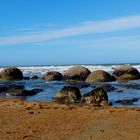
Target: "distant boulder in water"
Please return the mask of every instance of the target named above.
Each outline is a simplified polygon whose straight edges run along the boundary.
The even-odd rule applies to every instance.
[[[23,75],[21,71],[19,71],[21,70],[15,67],[6,67],[8,68],[3,68],[0,72],[0,80],[22,80],[23,79]]]
[[[126,65],[122,65],[124,66],[121,66],[115,69],[115,70],[112,75],[113,76],[118,80],[132,80],[139,79],[140,77],[139,71],[135,68],[131,66]]]
[[[88,77],[87,76],[86,82],[109,82],[114,81],[114,78],[108,73],[102,70],[98,70],[91,72]]]
[[[86,68],[82,66],[75,66],[70,68],[66,71],[65,71],[64,75],[64,79],[68,81],[85,81],[85,80],[90,73],[90,71]]]
[[[52,72],[47,72],[43,77],[43,79],[50,81],[59,81],[63,80],[63,75],[60,73],[56,71],[50,71]]]

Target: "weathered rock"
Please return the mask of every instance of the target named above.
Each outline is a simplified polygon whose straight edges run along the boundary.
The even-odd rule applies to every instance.
[[[4,95],[7,96],[5,95],[19,96],[29,96],[37,94],[39,92],[44,91],[42,89],[38,89],[26,90],[24,86],[22,85],[14,85],[10,84],[12,85],[4,85],[0,86],[0,95]]]
[[[0,88],[0,95],[1,93],[14,92],[18,92],[24,90],[25,87],[22,85],[18,85],[8,84],[10,85],[6,84],[8,85],[1,85]]]
[[[86,68],[82,66],[75,66],[73,67],[72,67],[66,71],[65,71],[64,75],[64,79],[68,81],[85,81],[85,80],[90,73],[90,71]]]
[[[34,80],[35,80],[39,78],[37,75],[34,75],[29,79]]]
[[[63,80],[63,75],[60,73],[56,71],[50,71],[52,72],[47,72],[43,77],[43,79],[50,81],[59,81]]]
[[[81,96],[79,88],[75,87],[66,86],[64,87],[54,96],[53,97],[54,101],[64,103],[75,103],[75,102],[80,100],[81,98]]]
[[[108,73],[102,70],[97,70],[95,71],[90,73],[86,79],[86,82],[109,82],[114,81],[114,78]]]
[[[23,74],[22,73],[18,68],[14,67],[6,67],[8,68],[3,68],[0,73],[0,80],[22,80],[23,78]]]
[[[44,90],[40,89],[36,89],[28,90],[24,89],[18,92],[19,93],[15,92],[11,92],[10,95],[15,96],[30,96],[35,95],[40,92]]]
[[[81,99],[81,102],[91,104],[97,105],[101,105],[101,101],[103,104],[103,100],[104,102],[108,102],[108,96],[106,91],[102,88],[98,87],[99,88],[94,89],[90,92],[86,94],[83,95]]]
[[[124,66],[121,66],[114,71],[112,75],[118,80],[132,80],[139,79],[140,77],[140,75],[137,69],[131,66],[126,65],[122,65]]]

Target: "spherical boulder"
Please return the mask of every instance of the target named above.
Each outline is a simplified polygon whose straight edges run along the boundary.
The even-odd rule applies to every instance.
[[[104,100],[104,102],[108,102],[108,97],[107,93],[103,88],[99,87],[92,90],[92,91],[88,93],[83,95],[81,99],[81,102],[90,104],[99,105],[103,105],[101,104]]]
[[[132,80],[139,79],[140,77],[140,75],[137,69],[131,66],[126,65],[122,65],[124,66],[121,66],[115,69],[115,70],[112,75],[113,76],[118,80]]]
[[[80,100],[81,98],[81,96],[79,88],[75,87],[66,86],[64,87],[54,96],[53,95],[53,100],[57,102],[66,103],[75,103],[75,102]]]
[[[85,81],[85,80],[90,73],[90,71],[86,68],[82,66],[75,66],[70,68],[66,71],[65,71],[64,75],[64,79],[68,81]]]
[[[43,79],[50,81],[61,81],[63,79],[63,75],[60,73],[56,71],[50,71],[52,72],[47,72],[43,77]]]
[[[14,67],[6,67],[8,68],[3,68],[0,72],[0,80],[22,80],[23,78],[23,74],[22,73],[18,68]]]
[[[90,73],[88,77],[86,78],[86,82],[110,82],[114,80],[110,74],[102,70],[97,70],[95,71]]]

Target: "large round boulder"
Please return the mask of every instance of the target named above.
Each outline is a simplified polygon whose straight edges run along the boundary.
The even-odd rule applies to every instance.
[[[53,100],[57,102],[66,103],[75,103],[75,102],[80,100],[81,98],[81,96],[79,88],[75,87],[66,86],[64,87],[54,96],[53,95]]]
[[[63,79],[63,75],[60,73],[56,71],[50,71],[52,72],[47,72],[43,77],[43,79],[50,81],[61,81]]]
[[[108,104],[108,97],[107,93],[103,88],[99,87],[92,90],[92,91],[88,93],[83,95],[81,99],[81,102],[89,104],[100,105],[104,102],[107,102]]]
[[[110,74],[102,70],[97,70],[95,71],[90,73],[86,80],[86,82],[110,82],[114,80]]]
[[[3,68],[0,72],[0,80],[22,80],[23,78],[23,74],[22,73],[18,68],[14,67],[6,67],[8,68]]]
[[[137,69],[131,66],[126,65],[122,65],[124,66],[121,66],[115,69],[115,70],[112,75],[113,76],[118,80],[132,80],[139,79],[140,77],[140,75]]]
[[[90,73],[90,71],[86,68],[82,66],[75,66],[70,68],[66,71],[65,71],[64,75],[64,79],[68,81],[85,81],[85,80]]]

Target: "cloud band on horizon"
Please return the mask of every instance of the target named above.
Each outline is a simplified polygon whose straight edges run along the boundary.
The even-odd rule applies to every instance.
[[[108,20],[101,21],[95,22],[94,21],[88,22],[84,24],[80,24],[76,26],[70,27],[65,28],[54,31],[48,32],[44,32],[36,34],[31,34],[29,35],[28,33],[25,35],[16,36],[0,37],[0,46],[8,45],[12,45],[26,43],[31,43],[47,41],[52,40],[59,39],[67,37],[77,36],[90,34],[101,33],[113,32],[125,30],[136,28],[140,28],[140,15],[136,15],[138,16],[130,16],[124,17]]]

